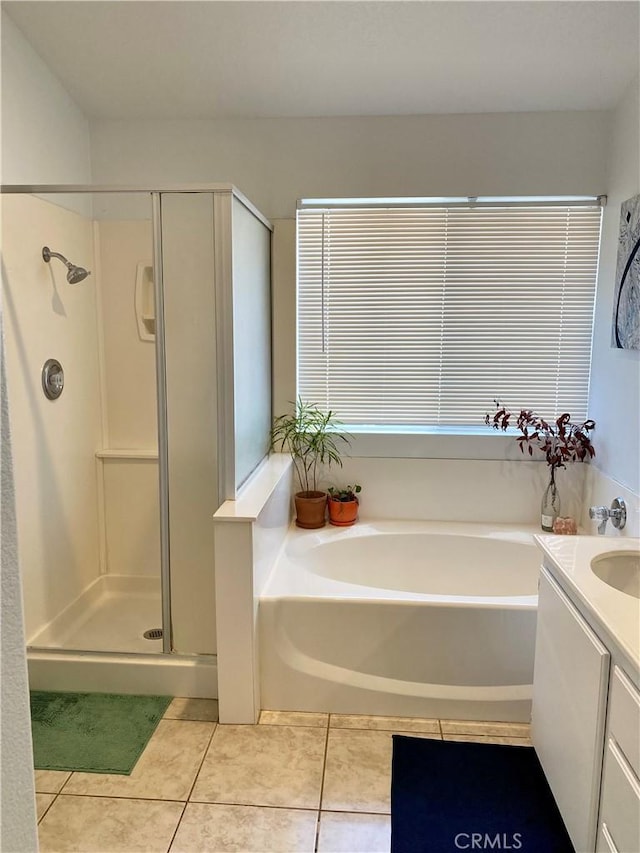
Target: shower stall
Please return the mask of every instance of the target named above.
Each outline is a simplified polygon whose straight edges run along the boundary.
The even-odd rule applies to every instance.
[[[212,516],[222,501],[235,498],[238,489],[268,452],[271,415],[270,224],[231,184],[192,187],[142,188],[11,186],[2,187],[2,256],[3,308],[15,469],[19,546],[31,684],[33,688],[149,692],[216,697],[215,575]]]

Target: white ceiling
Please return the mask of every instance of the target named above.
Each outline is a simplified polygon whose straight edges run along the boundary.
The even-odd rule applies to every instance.
[[[179,118],[383,115],[612,108],[639,67],[639,3],[586,0],[432,2],[428,0],[359,2],[341,0],[232,2],[173,0],[75,0],[11,1],[2,6],[88,116],[107,118]]]

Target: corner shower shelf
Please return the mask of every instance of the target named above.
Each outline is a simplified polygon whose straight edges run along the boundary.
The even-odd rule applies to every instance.
[[[95,451],[95,457],[99,459],[125,459],[158,461],[158,451],[151,451],[132,449],[103,449]]]

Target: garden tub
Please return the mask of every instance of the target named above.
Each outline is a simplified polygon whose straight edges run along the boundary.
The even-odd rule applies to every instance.
[[[326,528],[315,531],[291,530],[259,601],[259,634],[262,707],[267,709],[515,721],[529,721],[530,712],[537,605],[537,583],[540,561],[533,537],[537,527],[462,523],[378,521],[358,524],[352,528]]]

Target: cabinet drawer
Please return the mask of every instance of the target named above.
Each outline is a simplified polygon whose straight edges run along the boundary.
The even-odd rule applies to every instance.
[[[640,849],[640,785],[632,772],[614,741],[609,737],[606,751],[600,815],[600,823],[606,825],[616,850],[620,853],[638,853]]]
[[[616,665],[612,679],[609,718],[608,732],[615,740],[637,776],[640,777],[640,694],[622,671]]]

